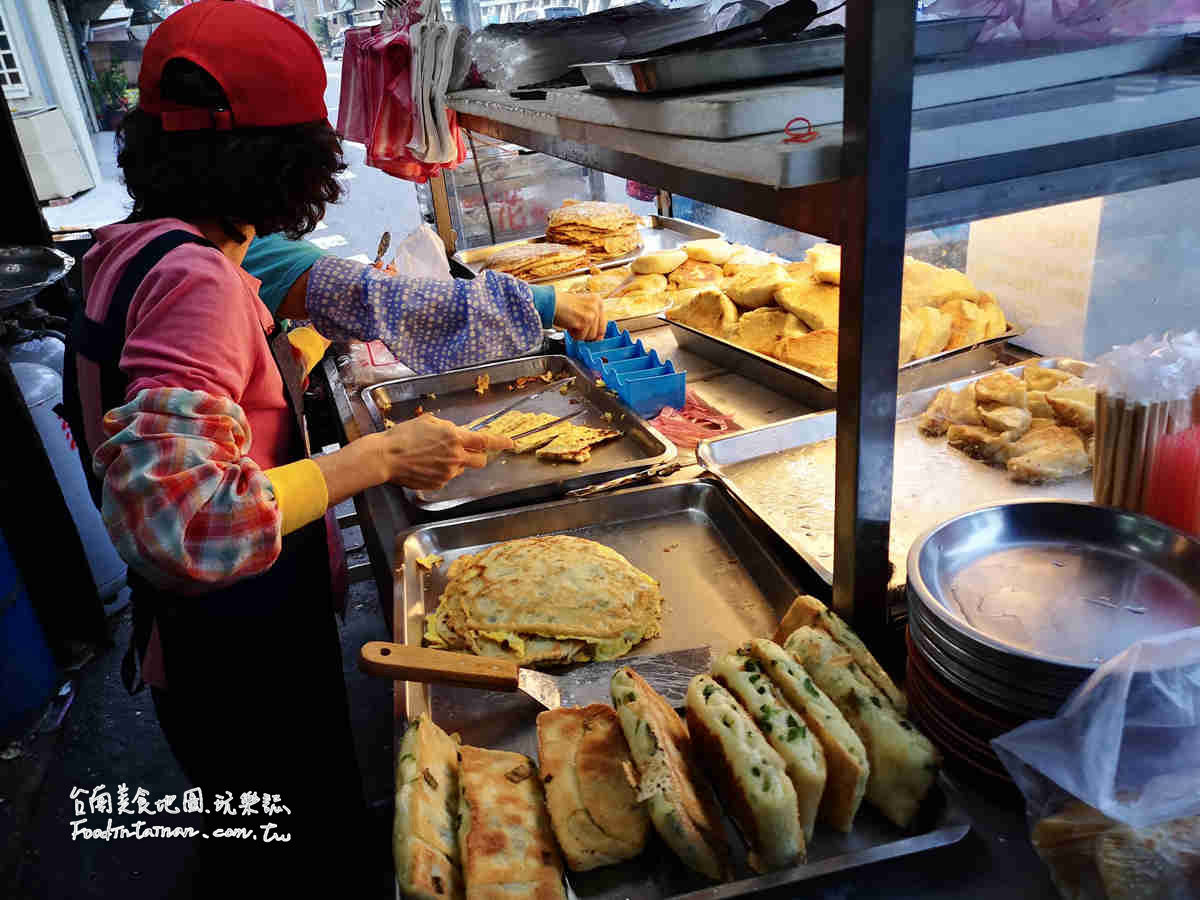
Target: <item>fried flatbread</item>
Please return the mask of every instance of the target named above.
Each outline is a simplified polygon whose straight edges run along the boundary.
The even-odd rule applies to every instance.
[[[740,307],[751,309],[769,305],[774,301],[774,293],[791,280],[784,266],[774,263],[744,267],[734,275],[724,278],[721,287],[724,293]]]
[[[631,263],[632,271],[637,274],[653,274],[666,275],[685,263],[689,257],[683,250],[673,249],[653,252],[644,254],[636,259]]]
[[[649,815],[639,802],[627,773],[633,762],[615,710],[602,703],[580,708],[563,708],[542,712],[537,717],[538,748],[541,776],[555,835],[571,871],[584,871],[634,858],[644,848],[650,829]]]
[[[639,783],[638,796],[644,803],[656,830],[665,843],[690,868],[716,882],[730,878],[729,851],[720,814],[712,788],[694,759],[689,732],[683,721],[663,698],[631,668],[623,667],[613,674],[611,685],[613,703],[637,769]]]
[[[949,342],[953,323],[952,318],[935,307],[920,307],[913,310],[922,325],[914,353],[914,358],[919,359],[941,353]]]
[[[989,403],[1017,407],[1023,409],[1027,406],[1026,387],[1025,382],[1008,372],[999,372],[980,379],[975,383],[975,396],[978,403],[983,404]]]
[[[562,864],[551,828],[536,767],[526,756],[516,753],[465,746],[459,750],[460,815],[459,842],[467,900],[498,900],[502,897],[523,897],[538,900],[566,900]]]
[[[940,308],[951,320],[950,336],[945,349],[952,350],[977,344],[986,338],[987,320],[978,305],[969,300],[956,299],[943,304]]]
[[[619,321],[635,317],[649,315],[662,311],[668,304],[665,293],[636,292],[604,300],[604,309],[606,318],[611,321]]]
[[[806,250],[806,261],[810,264],[813,278],[818,281],[833,285],[840,285],[840,273],[841,251],[840,246],[827,243],[822,243]]]
[[[584,265],[587,260],[586,251],[582,248],[552,243],[524,243],[502,248],[490,256],[484,264],[484,268],[509,274],[524,280],[537,280],[566,272]]]
[[[1080,379],[1072,373],[1056,368],[1049,368],[1030,363],[1026,363],[1021,374],[1029,391],[1037,391],[1044,392],[1052,390],[1064,383],[1079,383]]]
[[[822,329],[797,337],[786,337],[777,343],[774,356],[782,361],[826,380],[837,380],[837,358],[838,332],[830,329]]]
[[[1032,421],[1032,415],[1028,410],[1012,406],[989,406],[980,408],[980,416],[984,424],[993,431],[1011,432],[1014,440],[1024,435],[1030,428]]]
[[[835,285],[818,282],[813,279],[797,276],[793,281],[783,284],[774,293],[774,300],[783,308],[797,316],[812,330],[837,329],[839,318],[839,288]]]
[[[1013,441],[1015,436],[1007,432],[998,432],[982,426],[952,424],[947,431],[948,445],[973,458],[992,462],[1002,455]]]
[[[1008,449],[1006,465],[1011,477],[1016,481],[1035,484],[1064,479],[1081,475],[1092,466],[1083,438],[1077,430],[1057,425],[1033,429]]]
[[[1045,393],[1045,400],[1054,412],[1054,417],[1059,423],[1080,429],[1085,434],[1091,434],[1095,427],[1095,404],[1096,392],[1093,387],[1083,386],[1078,387],[1063,385]]]
[[[678,288],[719,286],[724,277],[721,267],[712,263],[703,262],[690,258],[669,274],[669,282]]]
[[[985,339],[990,339],[1004,334],[1009,328],[1003,312],[993,296],[985,292],[981,292],[980,297],[977,303],[985,319]]]
[[[591,449],[600,444],[622,436],[622,431],[610,428],[597,428],[569,424],[569,428],[555,436],[554,440],[538,449],[536,453],[537,459],[581,463],[587,462],[591,456]]]
[[[424,713],[410,724],[400,744],[396,772],[393,853],[398,883],[406,896],[423,900],[455,900],[463,897],[460,854],[455,825],[459,802],[457,744]]]
[[[953,300],[965,300],[974,301],[980,298],[980,293],[963,272],[952,269],[944,268],[907,256],[904,262],[902,286],[902,302],[909,307],[934,306],[942,307],[946,303]]]
[[[761,873],[791,866],[803,861],[805,856],[805,841],[800,819],[796,793],[782,758],[768,742],[753,719],[735,698],[709,676],[701,674],[692,679],[685,699],[689,735],[698,760],[708,773],[749,847],[747,862],[753,870]]]
[[[667,314],[668,319],[710,334],[723,337],[733,329],[738,319],[738,310],[728,297],[716,288],[701,288],[693,297],[685,302],[672,308]]]
[[[898,364],[902,366],[914,358],[917,344],[922,332],[922,322],[915,314],[907,308],[902,306],[900,312]]]
[[[775,307],[763,307],[743,314],[729,334],[727,339],[736,344],[752,351],[768,355],[772,354],[777,343],[785,337],[800,336],[808,333],[808,329],[801,320],[789,312]]]
[[[720,266],[727,262],[734,252],[734,246],[722,239],[704,239],[686,243],[681,247],[691,259]]]
[[[950,410],[956,395],[952,389],[943,388],[936,396],[919,419],[918,429],[921,434],[930,437],[939,437],[945,435],[950,423]]]
[[[632,271],[628,265],[605,270],[594,269],[589,275],[585,283],[585,288],[587,292],[597,293],[606,296],[620,287],[631,277]]]
[[[630,294],[660,294],[666,291],[668,282],[665,276],[658,274],[642,274],[640,275],[632,275],[611,292],[610,296],[618,297]]]
[[[627,205],[601,201],[584,201],[569,199],[564,201],[562,206],[550,212],[547,221],[549,229],[570,226],[580,226],[603,231],[615,231],[641,221]]]

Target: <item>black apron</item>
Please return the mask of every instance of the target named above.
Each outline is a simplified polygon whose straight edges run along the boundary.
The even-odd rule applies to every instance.
[[[154,623],[158,625],[168,690],[153,692],[161,727],[186,776],[204,791],[205,806],[212,808],[212,795],[232,791],[235,811],[242,792],[276,794],[292,813],[252,817],[207,816],[208,830],[225,825],[257,829],[269,821],[294,837],[288,844],[209,839],[200,843],[206,874],[227,880],[235,869],[250,865],[275,887],[312,865],[311,853],[329,849],[330,838],[344,849],[338,856],[354,856],[362,845],[364,808],[347,704],[340,646],[330,601],[330,567],[324,518],[283,537],[280,556],[268,570],[213,591],[187,596],[157,587],[129,569],[135,636],[122,664],[122,677],[132,693],[143,688],[137,663],[143,658]],[[103,410],[123,405],[129,381],[119,366],[132,296],[151,269],[168,253],[184,244],[215,245],[184,230],[172,230],[152,239],[126,266],[102,323],[87,319],[81,308],[71,329],[64,369],[64,414],[75,435],[95,501],[100,503],[100,486],[92,472],[77,383],[76,353],[99,367]],[[284,382],[292,421],[288,461],[308,456],[302,418],[301,369],[281,328],[268,341]]]

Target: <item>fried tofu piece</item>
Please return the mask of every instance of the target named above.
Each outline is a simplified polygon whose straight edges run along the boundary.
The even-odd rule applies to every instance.
[[[1011,432],[1014,440],[1024,435],[1029,429],[1032,422],[1032,415],[1028,410],[1012,406],[980,407],[980,416],[984,424],[989,428],[996,431]]]
[[[1054,412],[1055,418],[1059,423],[1077,428],[1090,435],[1095,429],[1095,389],[1091,387],[1072,387],[1063,385],[1045,394],[1045,399]]]
[[[922,434],[929,437],[940,437],[945,435],[950,423],[950,410],[956,396],[954,391],[948,388],[943,388],[937,395],[921,416],[918,425],[918,431]]]
[[[773,302],[775,293],[778,289],[791,281],[787,271],[779,264],[770,263],[762,265],[753,265],[740,269],[736,274],[724,278],[721,288],[728,297],[741,307],[752,309],[769,305]]]
[[[738,310],[727,296],[715,288],[701,288],[696,295],[686,302],[669,310],[666,315],[668,320],[692,327],[708,334],[724,337],[734,328],[738,319]]]
[[[1007,432],[997,432],[987,427],[967,425],[950,425],[947,431],[947,440],[949,445],[973,458],[993,462],[1013,440],[1013,436]]]
[[[945,349],[952,350],[971,346],[984,340],[986,336],[987,321],[980,307],[970,300],[956,299],[943,304],[939,309],[951,318],[950,336]]]
[[[941,353],[949,342],[953,323],[952,317],[935,307],[930,306],[917,308],[913,311],[921,322],[921,330],[914,353],[914,358],[919,359]]]
[[[914,358],[917,343],[921,335],[922,327],[921,320],[912,312],[902,306],[900,311],[898,364],[902,366]]]
[[[837,328],[839,319],[839,288],[835,285],[820,283],[811,278],[797,277],[795,280],[782,285],[774,293],[774,300],[779,306],[798,317],[810,328],[816,330]]]
[[[1007,372],[999,372],[980,379],[976,382],[976,398],[978,403],[983,404],[988,403],[1025,409],[1027,405],[1025,384],[1022,380]]]
[[[797,337],[786,337],[777,343],[774,353],[775,357],[784,362],[827,380],[837,380],[837,358],[838,332],[830,329],[822,329]]]
[[[755,352],[770,355],[778,342],[786,337],[796,337],[807,334],[809,330],[799,318],[784,310],[773,307],[763,307],[743,314],[727,338],[732,342]]]

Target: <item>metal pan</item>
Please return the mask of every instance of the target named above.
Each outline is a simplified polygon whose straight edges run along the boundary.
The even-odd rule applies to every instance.
[[[530,283],[550,283],[581,275],[586,275],[591,267],[606,269],[628,264],[644,253],[672,249],[691,241],[723,237],[723,232],[679,219],[652,214],[642,218],[647,224],[640,228],[643,246],[628,254],[612,259],[597,261],[584,266],[535,281]],[[460,251],[451,258],[477,274],[483,271],[488,259],[499,250],[510,246],[547,242],[544,234],[528,238]]]
[[[576,65],[593,90],[652,93],[696,89],[715,85],[758,80],[774,80],[841,69],[844,63],[845,47],[844,35],[803,40],[753,44],[741,47],[684,53],[627,60],[614,60]],[[967,51],[975,42],[989,17],[966,17],[917,22],[914,43],[915,59],[926,59]]]
[[[680,323],[667,320],[664,314],[661,320],[672,328],[678,345],[724,368],[793,398],[815,410],[833,409],[836,405],[836,380],[822,378],[799,368]],[[1011,324],[1006,333],[971,346],[946,351],[909,362],[899,368],[898,391],[905,393],[979,372],[993,365],[1003,344],[1024,333],[1024,328]]]
[[[425,526],[407,535],[402,546],[404,615],[398,621],[404,643],[420,644],[425,614],[433,610],[445,585],[445,573],[452,560],[500,541],[561,532],[598,541],[620,552],[634,564],[660,580],[666,600],[661,636],[637,647],[629,662],[636,667],[638,656],[709,644],[718,653],[754,636],[770,634],[800,585],[769,548],[773,538],[747,518],[719,484],[691,481],[539,506],[502,514],[482,515]],[[906,832],[895,828],[872,809],[864,807],[850,836],[819,828],[808,848],[808,865],[751,878],[743,857],[734,859],[739,879],[714,887],[687,870],[656,840],[637,860],[567,877],[576,896],[607,900],[677,898],[722,898],[740,896],[956,842],[970,829],[951,784],[943,778],[931,794],[914,827]],[[536,703],[526,697],[468,689],[407,683],[396,688],[403,691],[402,713],[410,718],[427,711],[446,731],[457,731],[465,744],[522,752],[536,759]],[[416,566],[416,559],[432,554],[444,560],[431,574]],[[733,836],[735,855],[742,844]]]
[[[563,416],[583,407],[586,411],[574,424],[621,429],[623,437],[593,448],[590,461],[583,463],[551,463],[536,459],[534,454],[504,454],[483,469],[469,469],[436,492],[404,492],[416,508],[432,516],[458,515],[554,499],[572,490],[672,460],[676,454],[675,446],[624,405],[611,393],[599,387],[567,356],[549,355],[530,357],[377,384],[363,390],[362,398],[377,430],[415,416],[419,407],[462,426],[502,408],[516,399],[517,393],[506,389],[519,378],[550,374],[553,381],[570,375],[578,376],[565,393],[549,391],[520,410]],[[483,395],[476,392],[477,377],[484,375],[490,379],[490,389]],[[546,385],[536,380],[522,389],[533,393]]]
[[[799,553],[827,583],[832,583],[834,544],[833,524],[836,412],[811,414],[701,443],[696,458]],[[893,506],[890,533],[890,558],[894,568],[890,584],[903,592],[909,548],[923,532],[952,515],[989,503],[1033,499],[1092,500],[1092,484],[1088,474],[1056,484],[1028,485],[1012,481],[1004,470],[988,466],[949,447],[944,438],[931,439],[918,434],[918,418],[943,386],[958,390],[990,371],[948,384],[905,394],[898,398],[894,461]],[[1054,368],[1057,361],[1044,359],[1029,363]],[[994,370],[1020,373],[1023,365]]]

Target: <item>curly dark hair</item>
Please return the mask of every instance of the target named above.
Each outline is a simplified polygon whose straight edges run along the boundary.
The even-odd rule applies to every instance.
[[[337,202],[345,190],[334,176],[346,169],[340,140],[326,120],[284,127],[164,132],[160,118],[136,108],[125,116],[117,132],[118,162],[134,206],[128,222],[175,216],[188,221],[216,220],[233,241],[244,240],[240,226],[253,225],[259,235],[281,232],[294,239],[314,230],[324,214],[326,204]],[[172,59],[164,67],[161,89],[162,98],[181,104],[214,109],[229,106],[220,85],[205,70],[185,59]]]

